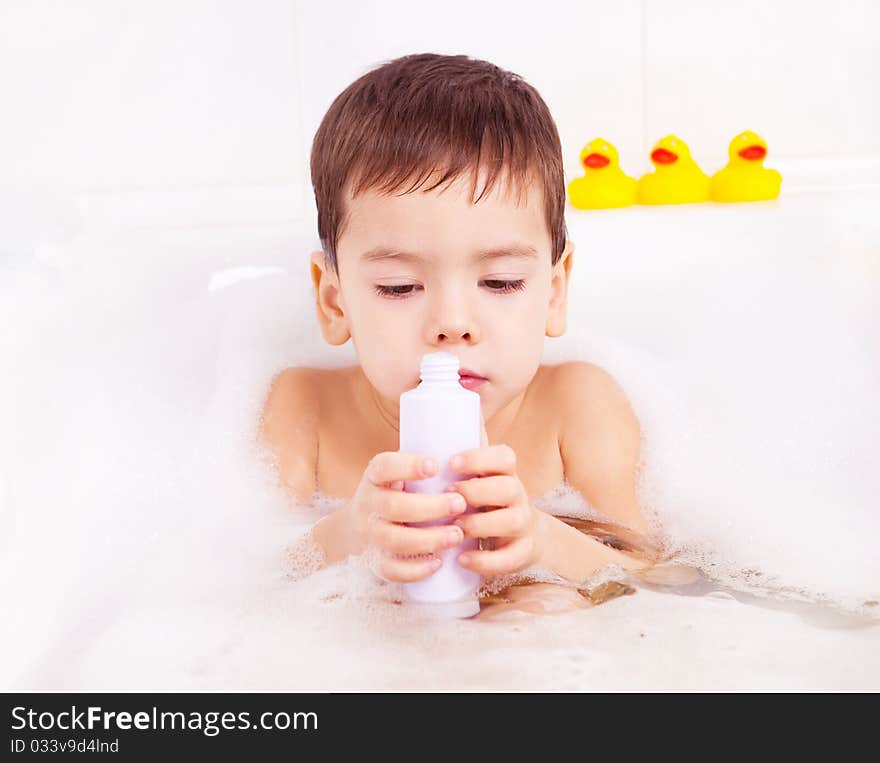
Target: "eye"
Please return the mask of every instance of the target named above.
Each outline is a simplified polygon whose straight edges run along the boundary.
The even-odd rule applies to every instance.
[[[417,284],[405,284],[403,285],[376,285],[374,291],[381,296],[385,296],[394,299],[406,298],[411,293],[413,289],[417,288]]]
[[[416,289],[422,288],[418,284],[386,285],[377,284],[374,288],[375,294],[392,299],[406,299]],[[507,293],[521,290],[525,288],[525,279],[507,280],[488,279],[481,282],[487,285],[490,290],[497,293]]]
[[[482,282],[487,284],[491,290],[499,293],[503,293],[521,290],[524,288],[525,279],[523,279],[509,281],[501,280],[486,280]]]

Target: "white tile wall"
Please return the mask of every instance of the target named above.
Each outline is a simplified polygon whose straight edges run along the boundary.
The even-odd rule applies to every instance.
[[[651,144],[668,131],[682,136],[708,171],[721,165],[729,138],[746,127],[762,133],[771,147],[768,161],[804,185],[880,178],[880,86],[880,4],[865,0],[839,0],[834,4],[788,0],[740,0],[730,3],[689,0],[548,0],[540,3],[451,1],[425,6],[402,0],[337,0],[331,4],[293,0],[159,0],[119,3],[112,0],[4,0],[0,7],[0,191],[24,187],[79,200],[81,212],[105,223],[109,215],[133,224],[142,209],[149,224],[186,223],[195,208],[202,224],[310,216],[314,213],[307,159],[314,131],[333,98],[357,76],[391,58],[410,52],[462,53],[492,61],[527,78],[546,99],[560,130],[568,178],[580,173],[576,157],[584,142],[599,134],[618,145],[624,168],[635,175],[647,169]]]
[[[646,1],[646,31],[645,63],[646,121],[648,137],[653,140],[668,132],[677,132],[690,144],[693,154],[717,165],[725,161],[730,138],[745,129],[757,131],[768,141],[770,159],[812,158],[827,159],[880,156],[880,10],[880,4],[866,0],[843,0],[833,3],[810,0],[738,0],[734,3],[694,2],[690,0]]]
[[[407,0],[367,0],[355,3],[334,3],[331,8],[308,2],[297,3],[305,133],[309,143],[325,111],[337,94],[358,76],[392,58],[414,52],[461,54],[488,60],[521,75],[539,90],[554,115],[566,153],[566,170],[576,174],[579,170],[578,155],[583,144],[599,133],[617,143],[620,150],[631,155],[639,150],[642,130],[641,75],[641,0],[621,0],[612,5],[594,0],[547,0],[541,3],[449,1],[431,6],[432,14],[414,13],[415,5]]]
[[[99,0],[54,3],[47,0],[2,0],[0,10],[0,190],[37,187],[46,195],[63,195],[70,201],[88,190],[92,209],[102,208],[99,195],[123,193],[143,209],[139,191],[152,192],[151,216],[181,222],[189,218],[178,205],[180,190],[188,190],[194,204],[211,205],[217,186],[290,187],[301,163],[297,75],[294,63],[294,7],[289,0],[154,0],[138,2]],[[205,214],[216,223],[228,219],[227,203]],[[164,202],[155,192],[170,191],[179,195]]]

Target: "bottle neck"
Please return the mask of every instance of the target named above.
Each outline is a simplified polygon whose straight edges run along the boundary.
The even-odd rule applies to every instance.
[[[452,374],[446,373],[428,372],[420,374],[421,385],[437,386],[440,385],[458,385],[460,380],[457,372]]]
[[[420,378],[422,382],[440,383],[459,382],[459,359],[453,354],[441,351],[423,356],[420,365]]]

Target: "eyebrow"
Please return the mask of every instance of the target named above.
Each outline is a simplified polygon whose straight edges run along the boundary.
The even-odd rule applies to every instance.
[[[512,244],[505,246],[497,246],[476,251],[472,257],[472,261],[477,262],[503,257],[515,257],[525,259],[530,259],[538,257],[538,252],[536,248],[530,245],[520,244]],[[418,262],[428,259],[417,253],[403,251],[389,247],[378,246],[362,254],[361,262],[371,262],[387,260],[392,260],[408,262]]]

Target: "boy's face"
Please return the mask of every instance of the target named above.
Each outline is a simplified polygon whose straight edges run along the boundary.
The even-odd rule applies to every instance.
[[[339,345],[352,336],[363,372],[388,409],[396,411],[400,394],[418,385],[421,356],[443,350],[457,355],[460,366],[488,379],[479,390],[483,414],[487,421],[524,391],[541,363],[544,335],[557,336],[564,332],[567,284],[573,247],[569,241],[557,265],[551,268],[551,238],[545,222],[542,195],[535,182],[519,207],[515,195],[499,177],[492,190],[476,204],[471,204],[471,177],[466,174],[444,189],[385,196],[371,190],[347,201],[350,217],[337,245],[338,277],[324,265],[321,252],[312,254],[312,275],[317,288],[319,312],[325,339]],[[498,256],[479,256],[492,251]]]

